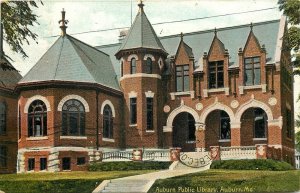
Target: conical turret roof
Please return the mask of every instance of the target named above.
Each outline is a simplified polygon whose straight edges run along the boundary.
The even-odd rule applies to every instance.
[[[139,6],[140,7],[132,26],[131,27],[128,34],[120,47],[118,53],[123,50],[126,50],[140,48],[148,48],[153,49],[160,50],[166,53],[167,53],[164,48],[156,34],[144,11],[143,6],[145,5],[142,3],[140,3]]]

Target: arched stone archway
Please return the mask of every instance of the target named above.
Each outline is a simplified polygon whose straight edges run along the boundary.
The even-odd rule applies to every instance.
[[[200,122],[200,118],[197,112],[193,109],[183,104],[179,107],[173,110],[168,117],[166,126],[164,128],[165,131],[172,132],[172,126],[174,119],[179,113],[186,112],[192,115],[195,121],[196,128],[198,126]]]
[[[224,111],[229,115],[230,121],[231,123],[235,123],[236,121],[234,114],[234,113],[231,109],[231,108],[219,102],[215,102],[215,103],[211,105],[204,109],[200,117],[199,123],[205,124],[205,121],[208,115],[212,112],[216,110],[220,110]]]
[[[273,117],[272,111],[270,107],[266,104],[253,98],[239,107],[235,115],[235,120],[238,120],[236,121],[241,122],[241,118],[243,114],[247,109],[252,108],[260,108],[264,110],[267,115],[268,119],[268,122],[272,122],[274,118]]]

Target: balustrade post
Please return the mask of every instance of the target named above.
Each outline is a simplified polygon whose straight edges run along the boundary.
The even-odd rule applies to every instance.
[[[170,161],[177,161],[181,158],[180,157],[181,148],[170,148]]]
[[[254,145],[256,146],[256,158],[259,159],[267,159],[267,151],[268,147],[267,144],[258,144]]]
[[[220,149],[221,151],[220,146],[210,146],[210,155],[212,160],[221,160],[221,154]]]

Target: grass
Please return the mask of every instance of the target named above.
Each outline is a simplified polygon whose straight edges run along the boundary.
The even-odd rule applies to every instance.
[[[107,179],[111,179],[128,176],[140,174],[147,173],[154,170],[145,170],[141,171],[120,171],[98,172],[69,172],[47,173],[38,173],[16,174],[10,174],[0,175],[0,189],[6,193],[70,193],[91,193],[103,180]]]
[[[147,193],[162,192],[182,192],[181,186],[182,187],[190,188],[188,192],[257,192],[295,192],[300,190],[300,171],[295,170],[285,171],[276,171],[236,170],[226,170],[212,169],[201,173],[197,173],[156,181],[155,183]]]

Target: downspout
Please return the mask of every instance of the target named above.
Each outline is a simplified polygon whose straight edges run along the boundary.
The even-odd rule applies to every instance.
[[[97,89],[96,94],[96,118],[97,116],[96,121],[96,149],[99,150],[99,108],[98,103],[99,105],[98,97],[99,99],[98,95],[99,97],[99,92]]]

